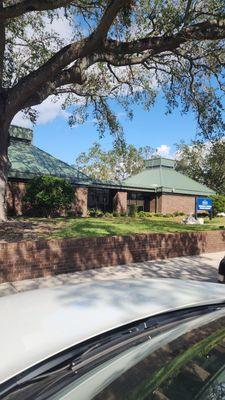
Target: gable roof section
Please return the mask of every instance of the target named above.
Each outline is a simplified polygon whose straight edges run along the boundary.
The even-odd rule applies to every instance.
[[[47,175],[55,176],[67,179],[69,179],[75,183],[77,182],[81,183],[83,182],[87,183],[91,180],[87,176],[64,162],[54,157],[35,146],[26,141],[22,140],[17,140],[11,139],[9,150],[9,158],[11,165],[11,167],[8,174],[9,178],[13,178],[30,179],[36,176]]]
[[[178,172],[172,167],[165,166],[161,165],[162,166],[151,168],[147,168],[141,172],[123,181],[123,186],[131,189],[132,188],[138,190],[150,190],[160,192],[186,194],[192,195],[193,194],[206,196],[216,194],[213,190],[202,184]]]
[[[12,179],[21,179],[23,180],[32,179],[33,177],[47,175],[59,177],[70,180],[74,184],[104,188],[120,187],[118,182],[94,180],[74,167],[56,158],[42,150],[32,144],[33,134],[32,130],[15,126],[10,126],[10,145],[8,150],[11,166],[9,172],[8,177]]]

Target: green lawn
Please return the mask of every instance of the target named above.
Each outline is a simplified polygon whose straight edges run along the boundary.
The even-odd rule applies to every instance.
[[[80,237],[88,237],[112,235],[128,235],[140,233],[157,232],[171,232],[194,231],[214,230],[221,229],[225,224],[225,218],[216,218],[211,221],[209,219],[205,219],[205,225],[185,225],[181,224],[182,217],[162,217],[140,218],[121,217],[119,218],[71,218],[65,219],[61,218],[53,219],[32,219],[38,229],[39,223],[42,228],[38,235],[45,238]]]

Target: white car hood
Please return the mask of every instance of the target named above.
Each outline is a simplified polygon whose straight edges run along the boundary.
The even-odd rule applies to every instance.
[[[0,298],[0,316],[1,320],[0,339],[0,352],[1,356],[0,371],[0,384],[35,364],[63,350],[106,331],[143,318],[167,311],[198,305],[211,304],[225,301],[225,287],[218,284],[168,279],[132,279],[126,280],[93,281],[83,284],[61,286],[49,289],[39,289]]]

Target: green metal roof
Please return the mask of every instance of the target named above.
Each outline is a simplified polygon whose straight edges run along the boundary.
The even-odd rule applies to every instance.
[[[172,169],[175,165],[175,160],[167,158],[161,157],[154,157],[146,161],[145,164],[146,168],[150,168],[162,166],[167,167],[171,167]]]
[[[31,143],[33,138],[33,133],[32,129],[24,128],[18,126],[12,125],[11,125],[9,129],[9,134],[10,138],[18,139],[29,142]]]
[[[14,178],[29,179],[36,176],[47,175],[57,176],[77,182],[82,183],[82,181],[86,182],[90,179],[85,175],[69,165],[45,152],[33,145],[25,141],[11,139],[9,150],[9,158],[11,165],[9,172],[9,178]]]
[[[163,163],[158,166],[148,167],[144,170],[136,175],[132,176],[124,181],[123,182],[123,186],[129,189],[138,190],[144,190],[144,189],[153,191],[171,193],[190,194],[201,195],[206,196],[215,194],[215,192],[209,188],[186,176],[176,171],[173,167],[168,165],[164,167]]]
[[[27,180],[37,176],[48,175],[69,179],[75,184],[105,188],[106,187],[118,187],[120,183],[109,181],[101,181],[92,179],[75,168],[45,152],[32,144],[33,132],[31,129],[23,128],[16,126],[11,126],[9,131],[10,139],[10,144],[8,152],[11,165],[8,176],[10,178]]]
[[[178,172],[174,169],[174,160],[157,157],[146,162],[146,169],[138,174],[131,177],[122,182],[102,181],[92,179],[87,176],[73,167],[45,152],[32,144],[33,133],[32,130],[14,126],[10,126],[10,135],[9,158],[11,165],[9,173],[9,178],[22,179],[30,179],[35,176],[48,175],[61,177],[70,180],[75,183],[87,186],[104,187],[111,187],[130,190],[151,191],[174,193],[204,195],[216,194],[214,191],[182,174]]]

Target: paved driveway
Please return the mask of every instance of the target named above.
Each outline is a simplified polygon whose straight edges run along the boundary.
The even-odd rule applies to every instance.
[[[202,281],[217,282],[217,270],[219,262],[224,255],[223,251],[218,253],[207,253],[197,256],[181,257],[155,261],[148,261],[139,263],[135,263],[119,266],[99,268],[85,271],[59,275],[54,277],[50,277],[40,278],[9,283],[0,284],[0,297],[3,296],[23,291],[46,287],[57,286],[63,284],[71,284],[95,279],[99,280],[104,279],[138,278],[143,277],[188,279]]]

